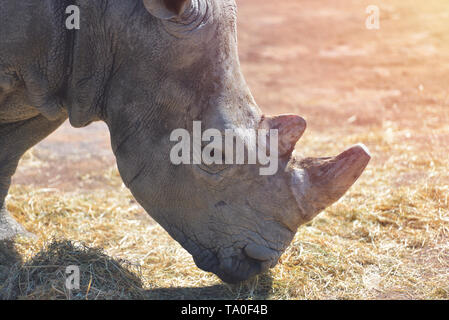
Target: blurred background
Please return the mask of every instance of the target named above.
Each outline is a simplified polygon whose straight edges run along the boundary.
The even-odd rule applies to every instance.
[[[37,239],[21,239],[16,245],[17,260],[25,265],[14,270],[18,283],[10,283],[12,296],[64,298],[174,298],[367,299],[449,299],[449,2],[444,0],[410,1],[400,0],[378,1],[350,0],[281,0],[275,1],[239,0],[239,46],[243,72],[259,106],[266,114],[295,113],[307,119],[308,129],[295,149],[306,156],[325,156],[337,154],[354,143],[365,143],[372,153],[372,160],[364,174],[344,198],[300,230],[278,266],[265,275],[236,287],[222,284],[216,277],[198,270],[189,255],[162,230],[137,204],[123,185],[117,172],[106,126],[100,122],[83,129],[72,129],[68,123],[25,155],[13,180],[14,184],[7,202],[8,209]],[[36,269],[35,278],[22,277],[26,265],[47,264],[50,254],[63,263],[80,250],[60,240],[103,248],[105,256],[95,260],[95,254],[83,256],[83,267],[90,276],[85,279],[79,295],[66,292],[57,271],[42,276]],[[104,269],[95,262],[114,260],[118,267],[132,273],[116,273],[113,283],[101,276]],[[368,30],[365,24],[369,4],[380,8],[380,30]]]

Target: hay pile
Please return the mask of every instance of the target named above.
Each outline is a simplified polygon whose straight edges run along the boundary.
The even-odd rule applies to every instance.
[[[104,254],[101,249],[93,249],[81,244],[76,244],[69,241],[54,241],[24,264],[17,262],[9,266],[9,271],[5,266],[0,274],[3,274],[2,284],[0,288],[0,298],[5,299],[58,299],[79,300],[84,299],[88,300],[97,299],[138,299],[143,297],[142,283],[138,276],[138,269],[124,261],[117,261]],[[80,290],[69,290],[66,286],[66,266],[77,265],[80,270]],[[13,247],[11,243],[0,246],[0,256],[12,258]]]

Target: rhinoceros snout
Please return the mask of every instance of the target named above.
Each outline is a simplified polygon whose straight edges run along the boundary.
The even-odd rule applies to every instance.
[[[217,275],[224,281],[228,283],[236,283],[247,280],[272,268],[276,265],[280,256],[281,252],[256,244],[248,244],[248,245],[235,254],[221,259],[217,269],[213,271]]]

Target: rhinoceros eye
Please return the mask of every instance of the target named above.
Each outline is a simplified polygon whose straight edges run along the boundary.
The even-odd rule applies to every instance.
[[[230,167],[230,165],[220,164],[213,164],[209,165],[203,164],[199,164],[198,167],[202,170],[210,174],[218,174],[226,170]]]
[[[215,149],[207,149],[207,146],[203,146],[202,151],[203,161],[198,165],[201,170],[205,171],[210,174],[217,174],[224,171],[231,166],[225,163],[225,154],[223,151]]]
[[[214,164],[210,165],[201,164],[197,165],[194,165],[193,168],[194,175],[201,179],[205,181],[209,184],[213,186],[218,186],[223,181],[225,177],[233,175],[235,170],[236,166],[230,165],[220,165]]]

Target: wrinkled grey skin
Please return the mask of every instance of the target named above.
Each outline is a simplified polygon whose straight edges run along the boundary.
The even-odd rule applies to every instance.
[[[305,121],[297,116],[265,117],[256,104],[240,71],[237,48],[236,21],[236,7],[233,0],[149,0],[144,3],[140,0],[76,0],[81,10],[81,29],[68,31],[65,27],[65,9],[73,1],[51,0],[0,0],[0,208],[2,206],[19,159],[24,152],[52,132],[68,117],[73,127],[83,127],[94,121],[105,121],[110,130],[113,149],[122,178],[140,204],[191,254],[199,267],[216,274],[226,282],[236,282],[245,280],[274,266],[291,241],[298,227],[340,198],[362,173],[370,158],[363,146],[356,146],[333,158],[298,160],[290,154],[305,129]],[[169,158],[171,148],[170,133],[179,127],[192,131],[193,120],[202,121],[203,129],[264,128],[279,129],[280,149],[279,170],[275,176],[260,176],[258,165],[211,166],[197,165],[173,165]],[[24,231],[3,208],[0,214],[0,238],[7,238]]]

